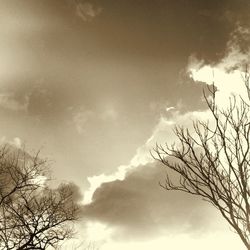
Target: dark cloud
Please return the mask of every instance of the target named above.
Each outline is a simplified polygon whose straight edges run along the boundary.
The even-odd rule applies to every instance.
[[[83,195],[81,191],[79,186],[72,182],[68,182],[70,183],[66,183],[65,186],[69,188],[72,193],[72,198],[74,202],[78,202],[77,203],[82,201],[83,197]]]
[[[163,1],[162,0],[150,1],[143,1],[139,0],[133,1],[121,1],[107,0],[101,2],[105,9],[102,20],[100,20],[98,32],[96,35],[99,38],[100,42],[115,53],[134,54],[146,58],[165,58],[171,60],[183,60],[192,53],[195,53],[202,58],[211,61],[217,60],[223,56],[231,33],[235,28],[235,23],[249,21],[249,1],[245,0],[241,1],[233,0],[213,1],[199,0]]]
[[[11,17],[19,21],[19,36],[11,30],[6,37],[6,43],[10,40],[5,54],[10,50],[16,53],[11,59],[16,61],[9,80],[19,85],[25,82],[33,85],[42,79],[51,96],[49,106],[47,98],[36,95],[32,98],[29,111],[33,115],[40,114],[45,117],[49,114],[50,118],[65,111],[66,106],[83,105],[89,107],[103,105],[104,100],[117,98],[125,117],[133,105],[136,114],[141,114],[147,120],[154,119],[154,115],[147,117],[149,103],[159,101],[164,104],[167,99],[171,106],[182,100],[188,110],[200,107],[200,89],[194,85],[179,85],[179,73],[186,65],[189,56],[194,53],[206,60],[216,60],[219,56],[223,56],[232,32],[239,23],[245,24],[249,16],[247,10],[250,4],[246,1],[208,1],[188,0],[174,1],[115,1],[111,0],[97,1],[46,1],[36,4],[27,0],[24,5],[28,8],[18,8],[13,2],[10,7],[16,12]],[[94,16],[94,6],[100,6],[103,10],[101,17],[93,22],[85,24],[77,21],[75,10],[72,6],[84,6],[90,16]],[[132,124],[138,124],[139,120],[132,120]],[[190,94],[194,95],[198,98],[189,98]],[[29,20],[32,26],[26,25]],[[129,98],[131,105],[126,102]]]
[[[161,167],[154,163],[139,167],[129,172],[123,181],[119,180],[102,184],[102,186],[95,191],[93,198],[93,202],[83,208],[83,213],[86,218],[95,221],[95,220],[106,223],[110,226],[119,227],[114,236],[128,239],[136,237],[142,238],[150,236],[160,236],[165,234],[180,233],[202,233],[209,229],[211,225],[211,217],[216,218],[214,212],[208,204],[197,197],[193,197],[186,194],[172,191],[167,191],[159,186],[158,181],[164,181],[164,172]],[[174,179],[179,177],[172,174]]]

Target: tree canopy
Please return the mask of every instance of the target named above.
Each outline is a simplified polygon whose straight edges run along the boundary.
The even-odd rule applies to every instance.
[[[49,184],[49,174],[47,161],[40,159],[38,154],[32,156],[21,149],[16,149],[8,145],[0,147],[0,249],[11,250],[33,250],[37,249],[44,250],[50,247],[57,248],[61,242],[71,237],[74,233],[73,226],[73,222],[77,220],[77,216],[79,208],[74,198],[74,193],[71,184],[62,184],[55,188],[51,188]]]

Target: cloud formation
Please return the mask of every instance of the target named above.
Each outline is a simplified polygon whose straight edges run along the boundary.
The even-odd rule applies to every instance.
[[[113,237],[127,240],[132,231],[133,238],[143,238],[149,235],[162,235],[170,233],[200,233],[218,227],[217,223],[220,219],[214,210],[205,203],[200,201],[183,193],[169,192],[165,192],[157,186],[157,180],[162,179],[163,173],[157,163],[150,161],[148,151],[153,147],[156,142],[162,143],[167,142],[171,144],[174,140],[171,131],[175,124],[184,125],[184,127],[191,128],[193,120],[200,119],[204,120],[209,119],[209,112],[205,110],[182,113],[177,108],[165,108],[165,113],[160,119],[151,136],[144,145],[138,148],[137,153],[127,168],[123,168],[124,171],[121,179],[117,174],[119,170],[113,175],[113,178],[99,178],[100,183],[92,191],[92,202],[84,206],[84,216],[91,220],[100,222],[115,228]],[[241,71],[231,71],[241,63],[245,62],[248,54],[243,53],[239,44],[228,41],[227,53],[225,57],[212,67],[201,60],[191,56],[187,71],[192,73],[189,80],[195,82],[210,84],[214,81],[220,92],[216,100],[223,99],[223,103],[218,104],[223,107],[225,101],[232,92],[237,91],[241,94],[243,85],[238,85],[241,80]],[[240,32],[248,36],[248,31],[244,29]],[[177,178],[176,174],[171,176],[173,179]]]
[[[214,210],[198,198],[190,196],[184,193],[166,191],[161,188],[157,182],[164,181],[164,169],[154,162],[146,165],[142,165],[132,170],[128,171],[124,180],[117,180],[107,183],[103,183],[94,193],[92,203],[84,206],[83,210],[83,214],[89,220],[101,222],[117,229],[114,232],[114,237],[122,239],[136,238],[145,238],[149,236],[157,236],[166,234],[181,233],[199,233],[206,232],[212,224],[210,218],[215,216]],[[175,174],[170,173],[174,179],[178,178]]]
[[[36,147],[40,147],[41,141],[46,140],[49,151],[54,153],[53,157],[57,159],[57,175],[64,178],[72,178],[82,185],[86,176],[97,175],[89,178],[91,185],[86,200],[89,204],[85,206],[85,217],[118,228],[122,239],[130,230],[139,238],[150,233],[165,233],[165,229],[189,231],[202,230],[193,219],[193,213],[201,214],[201,221],[205,223],[199,202],[195,200],[192,208],[190,198],[180,194],[168,193],[160,189],[157,182],[161,175],[150,158],[149,151],[156,143],[173,142],[172,127],[177,123],[190,127],[194,118],[207,117],[201,97],[201,84],[195,84],[194,80],[187,77],[183,69],[186,65],[187,57],[193,53],[206,62],[218,62],[229,51],[226,47],[231,48],[231,56],[238,57],[244,46],[236,47],[234,42],[228,43],[228,39],[234,35],[236,42],[239,37],[239,33],[247,35],[249,31],[244,28],[244,20],[249,24],[249,1],[227,0],[216,1],[198,0],[162,1],[138,1],[98,0],[93,1],[70,0],[70,5],[65,6],[65,1],[57,0],[45,0],[38,3],[31,0],[15,0],[1,4],[0,11],[5,20],[1,24],[2,39],[0,52],[2,60],[1,78],[8,85],[12,85],[17,94],[26,93],[42,76],[45,80],[30,95],[28,113],[30,117],[39,117],[39,124],[26,117],[3,118],[9,123],[1,124],[1,131],[9,137],[14,138],[16,134],[26,141],[37,143]],[[9,110],[23,107],[13,95],[2,96],[2,106]],[[137,152],[128,165],[119,167],[113,174],[99,174],[114,172],[115,167],[125,163],[133,156],[137,147]],[[187,201],[187,215],[183,215],[181,208]],[[68,107],[73,107],[74,112],[69,112]],[[237,25],[239,31],[232,32]],[[167,105],[176,109],[166,109]],[[243,38],[242,44],[247,44]],[[172,226],[176,220],[176,227]]]
[[[73,121],[79,134],[83,134],[86,130],[85,129],[86,124],[89,120],[89,118],[90,120],[92,116],[93,118],[94,113],[92,111],[88,110],[83,110],[81,111],[80,111],[73,115]]]
[[[243,99],[248,100],[248,96],[245,85],[246,77],[245,79],[246,73],[250,74],[249,73],[248,63],[250,59],[250,49],[249,45],[250,37],[250,29],[239,25],[232,34],[231,38],[228,42],[227,50],[226,56],[216,63],[212,64],[206,64],[203,60],[199,60],[191,55],[187,68],[190,74],[190,76],[196,83],[203,84],[205,83],[210,85],[214,84],[218,91],[216,92],[215,99],[216,103],[219,107],[224,108],[229,104],[229,99],[232,94],[236,95],[240,95]]]
[[[14,92],[3,92],[1,93],[0,94],[0,107],[4,108],[8,110],[15,111],[24,111],[26,112],[28,108],[29,102],[29,97],[30,96],[26,95],[20,100],[17,98],[16,97]]]
[[[83,1],[79,0],[77,1],[76,2],[76,12],[77,14],[83,21],[88,22],[92,21],[92,20],[102,12],[102,8],[98,6],[95,6],[94,4],[87,1]]]
[[[172,130],[176,124],[191,128],[194,120],[199,119],[207,120],[209,116],[207,111],[198,111],[181,114],[178,109],[172,107],[166,110],[165,115],[160,118],[158,123],[155,127],[151,136],[142,146],[138,148],[135,156],[131,159],[130,164],[119,167],[116,172],[110,175],[103,174],[98,176],[89,177],[90,187],[84,194],[85,205],[83,207],[83,215],[87,220],[92,221],[106,225],[108,229],[114,229],[111,234],[113,238],[124,240],[128,240],[128,235],[131,235],[131,240],[136,238],[140,239],[148,237],[146,236],[157,237],[160,235],[183,234],[193,234],[205,233],[214,227],[218,227],[217,222],[221,220],[217,217],[216,211],[199,198],[190,196],[184,193],[168,192],[159,187],[159,181],[164,181],[165,169],[153,160],[149,152],[154,147],[156,142],[164,144],[166,141],[170,144],[176,140],[175,136]],[[178,176],[172,172],[170,172],[171,179],[178,180]],[[214,219],[212,222],[210,218]]]

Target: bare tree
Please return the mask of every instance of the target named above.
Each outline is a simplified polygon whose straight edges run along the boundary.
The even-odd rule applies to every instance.
[[[31,250],[39,249],[44,250],[50,247],[57,248],[60,242],[71,237],[73,233],[73,223],[77,218],[78,207],[74,199],[74,194],[70,184],[62,184],[57,188],[53,189],[49,187],[46,175],[48,172],[47,161],[39,159],[38,154],[33,157],[28,154],[23,150],[10,150],[6,146],[1,148],[0,161],[0,249],[13,250]]]
[[[167,190],[176,190],[199,196],[211,203],[219,210],[221,214],[240,237],[247,249],[250,249],[250,116],[249,95],[250,91],[249,84],[249,77],[247,73],[244,79],[248,96],[248,101],[240,96],[231,95],[229,102],[229,106],[222,109],[218,107],[215,101],[216,89],[214,86],[208,88],[211,93],[208,95],[204,94],[205,99],[211,114],[213,122],[194,121],[192,130],[181,127],[175,127],[174,131],[179,142],[171,145],[156,145],[153,155],[154,158],[162,163],[169,169],[174,171],[179,177],[179,181],[173,181],[168,173],[165,182],[159,184]]]

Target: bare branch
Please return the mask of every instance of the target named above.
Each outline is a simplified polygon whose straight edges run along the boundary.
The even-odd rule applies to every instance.
[[[33,157],[28,154],[23,150],[17,150],[6,146],[0,149],[0,249],[13,250],[43,249],[44,250],[50,247],[56,248],[60,242],[72,237],[74,232],[73,228],[73,224],[77,219],[79,208],[74,199],[74,195],[71,186],[67,184],[61,184],[57,189],[51,189],[48,184],[48,180],[45,174],[48,173],[48,165],[46,160],[41,160],[38,153]]]
[[[151,155],[169,169],[175,172],[179,175],[179,181],[174,183],[168,174],[165,180],[165,183],[160,185],[167,190],[173,190],[180,191],[199,196],[210,203],[219,210],[222,215],[240,237],[247,249],[250,249],[250,136],[250,105],[240,96],[232,96],[229,101],[229,106],[223,109],[219,109],[215,101],[216,89],[214,85],[208,87],[209,97],[203,92],[205,100],[214,120],[215,126],[210,126],[209,122],[199,121],[193,123],[194,134],[182,127],[175,127],[174,132],[178,140],[178,144],[168,145],[165,146],[157,145]],[[244,78],[247,93],[250,101],[249,78],[247,71]]]

